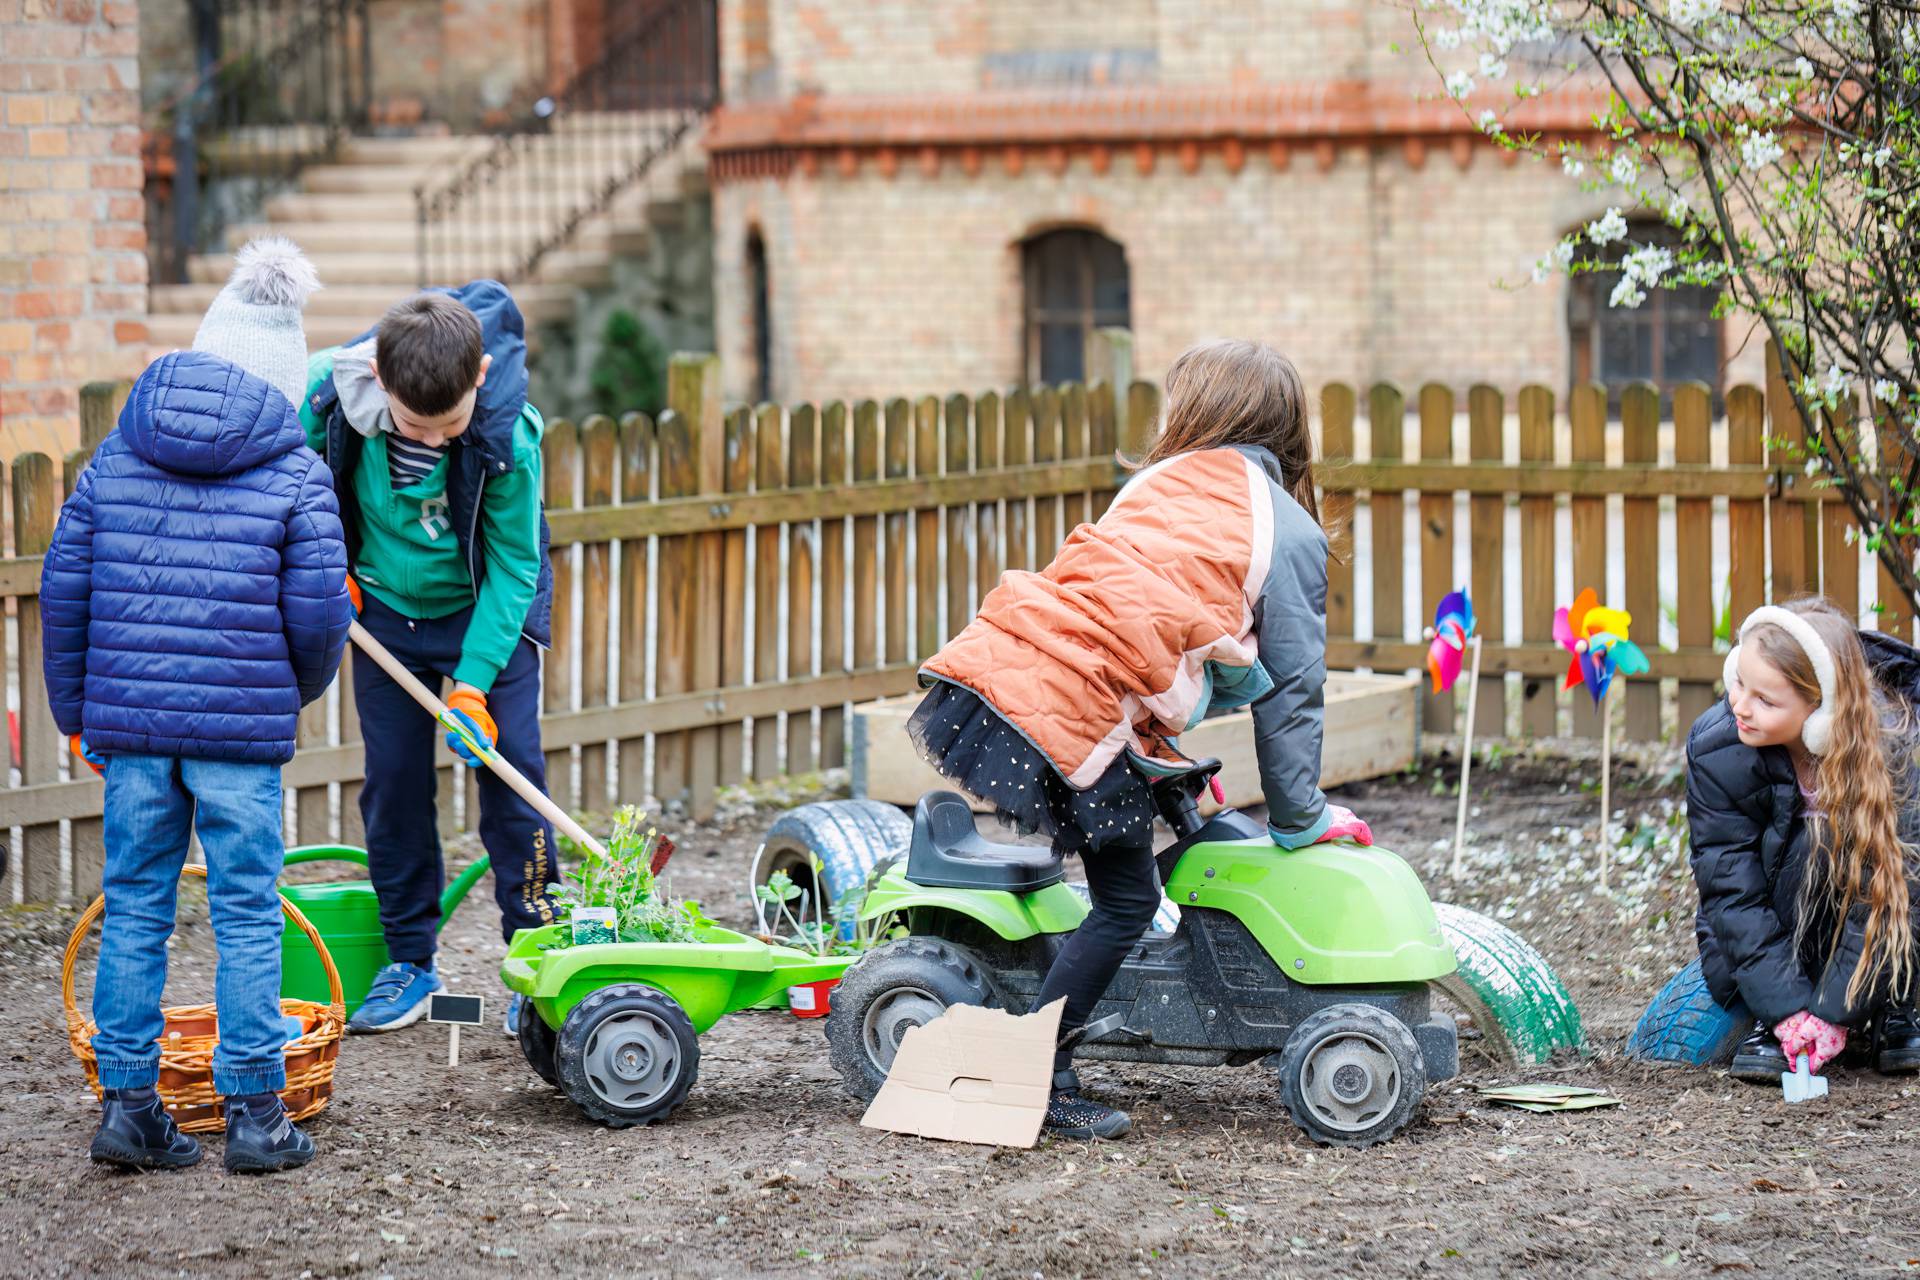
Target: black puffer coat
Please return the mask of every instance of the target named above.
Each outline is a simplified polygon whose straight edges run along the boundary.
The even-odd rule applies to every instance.
[[[1696,720],[1687,743],[1691,865],[1701,901],[1695,927],[1704,976],[1717,1003],[1731,1008],[1737,1000],[1770,1026],[1804,1009],[1830,1022],[1859,1025],[1884,997],[1873,993],[1849,1007],[1845,992],[1862,952],[1867,911],[1863,903],[1850,910],[1838,948],[1833,948],[1834,920],[1830,914],[1808,920],[1795,947],[1800,891],[1813,841],[1791,760],[1785,747],[1752,748],[1740,742],[1729,704],[1723,699]],[[1874,631],[1860,633],[1876,677],[1888,694],[1911,703],[1920,701],[1920,651]]]

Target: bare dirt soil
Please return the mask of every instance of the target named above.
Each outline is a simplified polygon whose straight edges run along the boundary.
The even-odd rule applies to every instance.
[[[0,1019],[0,1270],[7,1276],[976,1276],[1882,1276],[1920,1270],[1920,1206],[1914,1202],[1920,1083],[1840,1072],[1829,1101],[1788,1109],[1778,1094],[1702,1070],[1653,1068],[1624,1060],[1620,1050],[1644,1002],[1694,950],[1676,777],[1669,761],[1622,767],[1613,794],[1626,836],[1608,896],[1597,892],[1592,759],[1515,756],[1476,769],[1474,844],[1464,884],[1444,875],[1453,811],[1450,763],[1342,790],[1341,797],[1421,870],[1435,896],[1503,916],[1545,952],[1580,1000],[1595,1056],[1517,1073],[1608,1089],[1624,1106],[1564,1115],[1525,1114],[1484,1103],[1472,1086],[1515,1078],[1468,1051],[1463,1077],[1434,1088],[1418,1121],[1398,1140],[1364,1152],[1318,1148],[1288,1122],[1266,1069],[1201,1070],[1091,1064],[1082,1070],[1091,1092],[1133,1111],[1135,1132],[1121,1143],[1047,1142],[1031,1152],[937,1143],[868,1132],[827,1064],[820,1024],[776,1011],[733,1016],[703,1038],[700,1078],[687,1105],[662,1127],[614,1132],[592,1125],[526,1068],[515,1045],[497,1033],[466,1036],[460,1066],[445,1067],[446,1032],[431,1026],[346,1042],[333,1108],[309,1125],[322,1154],[307,1170],[271,1179],[230,1178],[219,1169],[216,1137],[202,1166],[178,1174],[126,1175],[90,1166],[84,1155],[96,1110],[67,1048],[56,977],[70,912],[0,916],[0,959],[13,976]],[[777,810],[760,806],[680,830],[671,888],[733,924],[751,916],[741,883],[753,849]],[[454,990],[497,996],[498,922],[483,888],[448,927],[441,962]],[[170,989],[183,1002],[210,993],[213,946],[202,897],[186,888]]]

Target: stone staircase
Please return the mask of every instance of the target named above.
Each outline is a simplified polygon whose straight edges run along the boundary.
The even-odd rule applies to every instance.
[[[261,219],[227,228],[229,251],[266,232],[286,235],[307,251],[325,287],[310,300],[304,323],[312,351],[346,341],[372,326],[389,305],[415,289],[417,235],[414,190],[427,177],[443,179],[492,144],[487,136],[354,137],[343,144],[332,162],[304,169],[298,188],[267,200]],[[567,243],[545,255],[532,278],[513,284],[532,341],[540,325],[571,320],[583,291],[604,290],[612,283],[614,259],[644,254],[662,218],[678,225],[682,202],[706,197],[705,161],[695,130],[619,197],[607,211],[584,221]],[[190,346],[202,316],[233,268],[230,253],[196,255],[189,263],[190,284],[151,286],[149,293],[150,357]],[[576,116],[567,122],[578,143],[563,136],[553,145],[577,147],[562,172],[585,188],[614,176],[592,139],[593,119]],[[461,262],[457,282],[504,272],[504,254],[477,250]],[[512,208],[517,199],[532,213],[552,202],[501,191],[488,196],[491,208]]]

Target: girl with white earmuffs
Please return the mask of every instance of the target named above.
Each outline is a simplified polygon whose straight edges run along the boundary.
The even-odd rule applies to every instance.
[[[1920,1022],[1916,1021],[1915,905],[1920,902],[1914,848],[1915,694],[1920,688],[1920,653],[1876,632],[1860,633],[1847,615],[1823,598],[1759,608],[1746,619],[1725,665],[1726,697],[1696,720],[1687,743],[1691,866],[1701,897],[1695,932],[1708,988],[1720,1006],[1756,1019],[1751,1033],[1737,1048],[1731,1072],[1739,1078],[1775,1082],[1803,1052],[1816,1072],[1847,1048],[1850,1031],[1865,1033],[1856,1045],[1883,1074],[1920,1069]]]

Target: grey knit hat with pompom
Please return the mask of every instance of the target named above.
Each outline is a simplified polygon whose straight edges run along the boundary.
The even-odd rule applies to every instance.
[[[192,349],[222,357],[280,390],[297,410],[304,394],[308,353],[301,315],[309,296],[321,286],[315,269],[296,244],[281,235],[252,240],[238,252],[232,276],[211,304],[196,333]]]

